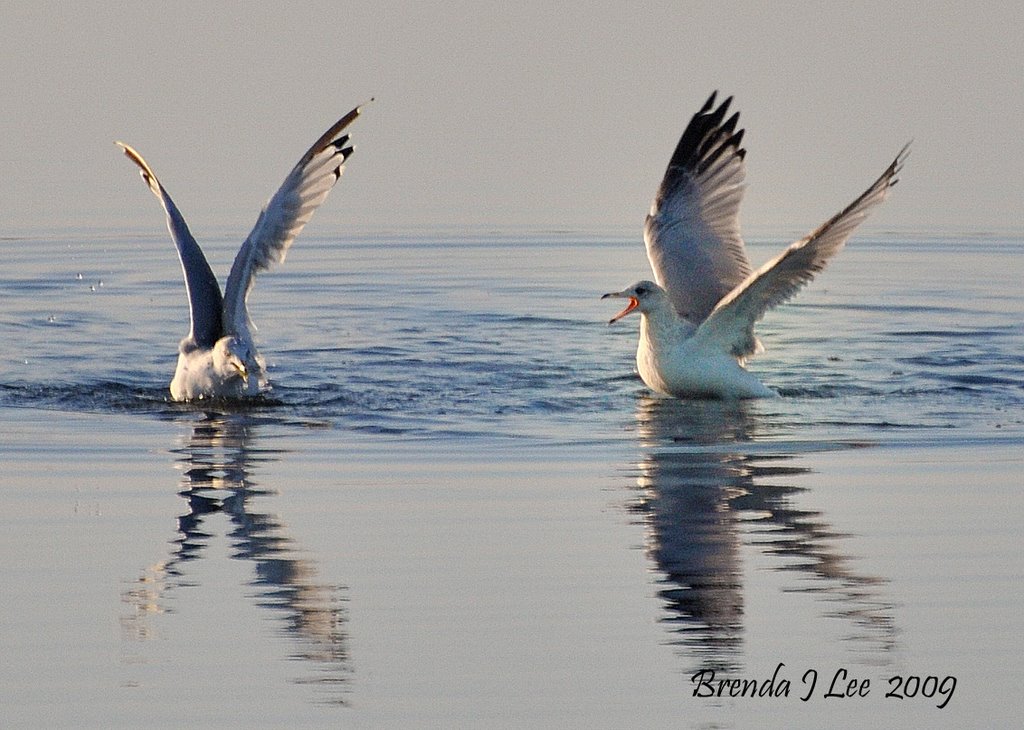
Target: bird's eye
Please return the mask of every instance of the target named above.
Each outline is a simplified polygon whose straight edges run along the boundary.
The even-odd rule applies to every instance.
[[[646,295],[648,293],[648,289],[646,287],[640,286],[642,287],[639,287],[635,290],[637,295],[642,296]]]

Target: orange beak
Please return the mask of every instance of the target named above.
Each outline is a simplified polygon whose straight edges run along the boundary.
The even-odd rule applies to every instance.
[[[636,297],[628,296],[629,301],[625,308],[620,311],[609,320],[609,324],[613,324],[631,312],[638,307],[639,303]],[[603,295],[602,299],[613,297],[618,297],[627,296],[621,293],[616,292]]]

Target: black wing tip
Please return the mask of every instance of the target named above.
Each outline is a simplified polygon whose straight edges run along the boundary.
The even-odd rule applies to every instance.
[[[727,117],[733,99],[730,95],[715,107],[718,91],[714,90],[699,111],[693,116],[680,138],[669,164],[669,170],[681,173],[693,172],[702,173],[729,151],[741,160],[745,159],[746,152],[741,146],[744,130],[738,129],[740,114],[737,110]]]
[[[354,151],[354,146],[350,146],[338,151],[341,156],[341,162],[333,169],[333,175],[336,183],[341,176],[348,159]]]
[[[899,151],[896,156],[877,181],[876,185],[883,185],[887,189],[891,188],[899,182],[899,176],[902,172],[907,158],[910,154],[910,150],[913,140],[906,143]]]
[[[900,150],[890,166],[891,173],[893,177],[893,183],[896,182],[895,176],[901,172],[907,159],[910,154],[913,141],[911,138]]]
[[[334,147],[340,153],[342,149],[349,141],[348,133],[342,134],[347,127],[360,115],[365,104],[374,101],[375,97],[371,97],[369,101],[352,109],[331,126],[308,150],[299,162],[300,166],[307,164],[317,155],[330,147]]]
[[[738,123],[739,117],[739,112],[737,111],[732,114],[721,127],[722,130],[731,133],[735,130]]]

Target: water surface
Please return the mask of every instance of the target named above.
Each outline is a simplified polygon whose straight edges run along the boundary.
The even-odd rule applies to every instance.
[[[1011,724],[1021,650],[1021,447],[1024,440],[1024,296],[1020,291],[1020,238],[862,235],[796,301],[769,314],[758,331],[768,350],[750,366],[782,398],[746,403],[679,401],[650,396],[632,369],[637,323],[604,324],[612,313],[597,297],[648,275],[641,244],[623,236],[567,233],[303,235],[284,266],[261,278],[250,300],[274,389],[257,404],[200,408],[169,403],[165,394],[188,315],[178,264],[164,235],[92,230],[27,235],[0,240],[6,265],[0,276],[0,506],[3,594],[0,712],[5,727],[355,726],[794,727],[893,725],[924,728]],[[789,697],[695,697],[694,673],[710,676],[791,682]],[[895,677],[934,677],[932,697],[885,698]],[[838,672],[871,685],[866,697],[824,697]],[[237,243],[217,235],[205,246],[215,271],[226,272]],[[784,240],[752,242],[754,264],[769,258]],[[948,699],[936,691],[949,676],[957,683]],[[819,677],[811,699],[800,701],[811,676]]]

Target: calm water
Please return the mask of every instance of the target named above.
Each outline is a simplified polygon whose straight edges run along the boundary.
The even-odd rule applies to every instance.
[[[1017,721],[1024,631],[1020,525],[1024,517],[1024,304],[1021,238],[863,235],[796,301],[770,314],[759,330],[768,350],[751,368],[783,398],[740,404],[652,399],[632,371],[638,323],[604,324],[615,309],[597,297],[649,274],[638,238],[568,234],[302,236],[285,265],[260,279],[251,301],[275,389],[257,405],[210,411],[168,403],[165,395],[188,314],[177,261],[165,234],[90,230],[0,239],[0,555],[0,723],[4,727],[635,727],[1008,726]],[[705,697],[722,679],[755,680],[759,691],[789,696]],[[238,242],[220,235],[205,245],[215,271],[225,274]],[[781,238],[750,244],[755,265],[784,245]],[[851,683],[867,696],[837,698]]]

